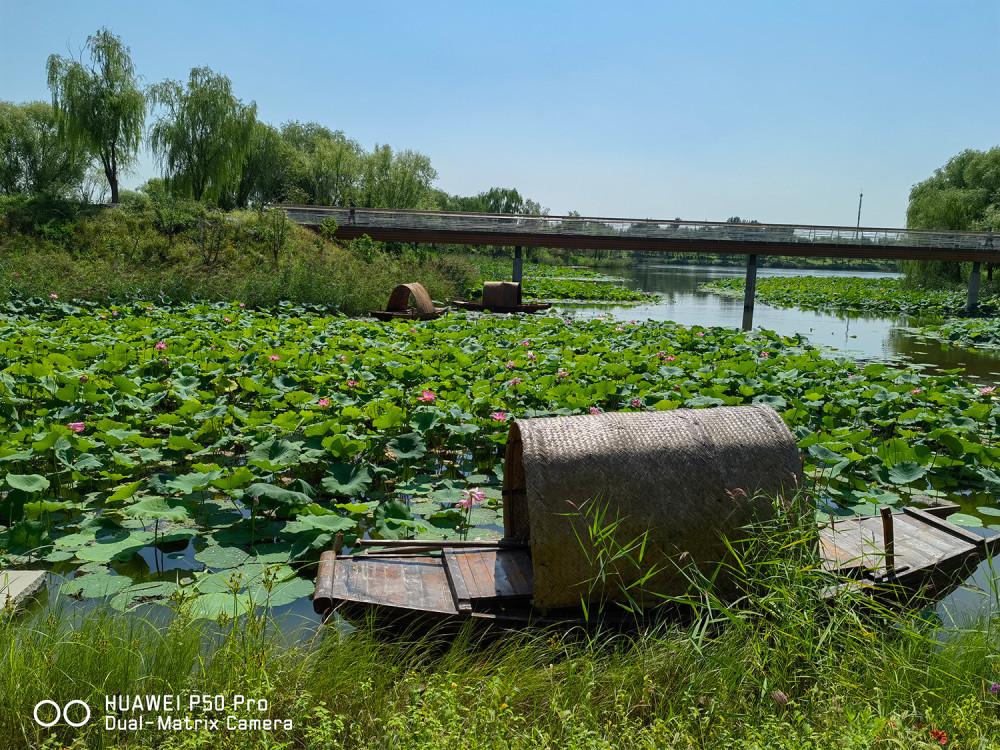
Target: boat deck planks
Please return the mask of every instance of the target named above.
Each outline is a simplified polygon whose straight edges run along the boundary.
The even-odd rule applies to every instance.
[[[413,542],[415,546],[395,552],[391,547],[373,554],[338,556],[331,551],[322,555],[313,607],[324,616],[342,604],[404,616],[423,615],[436,618],[469,617],[521,623],[544,620],[531,612],[534,581],[531,556],[527,546],[513,539],[476,546]],[[824,569],[835,570],[858,579],[856,584],[883,586],[894,596],[905,598],[923,590],[942,591],[955,584],[985,556],[1000,553],[1000,534],[987,539],[939,518],[957,509],[953,506],[927,511],[911,507],[891,516],[894,546],[891,569],[887,566],[883,520],[879,517],[838,518],[819,526],[819,547]]]
[[[892,515],[894,543],[893,567],[901,571],[905,569],[910,573],[923,570],[930,572],[934,567],[948,560],[974,553],[984,544],[983,539],[961,528],[948,523],[924,511],[907,508],[905,512]],[[821,553],[824,558],[824,569],[845,571],[861,569],[887,572],[882,520],[878,517],[858,517],[837,520],[820,528]]]

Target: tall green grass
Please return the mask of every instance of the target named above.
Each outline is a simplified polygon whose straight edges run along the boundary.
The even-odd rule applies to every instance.
[[[850,586],[831,599],[821,594],[835,580],[819,566],[810,530],[786,513],[735,542],[729,571],[739,580],[739,599],[725,603],[703,579],[689,602],[689,616],[638,631],[567,628],[483,636],[472,629],[387,635],[367,624],[347,636],[328,626],[311,638],[292,640],[261,618],[244,618],[225,626],[192,624],[175,614],[156,624],[133,613],[46,611],[23,620],[7,618],[0,627],[0,734],[12,747],[244,748],[257,747],[334,748],[596,748],[802,748],[939,747],[943,731],[951,748],[996,748],[1000,734],[1000,701],[989,689],[998,678],[1000,645],[995,590],[989,615],[965,630],[942,632],[931,617],[882,605]],[[267,717],[293,720],[293,729],[268,732],[105,732],[102,726],[104,695],[120,693],[240,694],[271,701]],[[95,706],[95,721],[83,728],[36,728],[31,717],[32,706],[45,697],[61,702],[79,698]]]

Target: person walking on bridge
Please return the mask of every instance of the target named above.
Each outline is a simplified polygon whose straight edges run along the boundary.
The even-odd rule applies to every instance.
[[[349,202],[350,209],[349,212],[349,219],[348,223],[353,226],[356,222],[356,215],[355,213],[356,205],[355,201],[352,197]]]

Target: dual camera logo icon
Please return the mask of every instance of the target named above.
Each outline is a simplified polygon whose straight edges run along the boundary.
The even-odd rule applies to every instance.
[[[66,724],[72,727],[81,727],[91,719],[91,711],[87,703],[81,700],[72,700],[61,706],[54,701],[46,699],[38,702],[34,707],[33,718],[38,725],[44,727],[51,727],[64,719]],[[55,714],[51,721],[47,720],[50,713],[48,709],[39,711],[48,705],[54,710]],[[75,706],[81,706],[83,711],[73,711],[71,716],[71,709]],[[78,719],[78,721],[74,721],[74,717]],[[80,715],[84,717],[79,720]]]

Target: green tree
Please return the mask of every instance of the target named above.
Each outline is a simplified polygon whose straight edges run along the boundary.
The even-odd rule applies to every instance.
[[[359,180],[364,151],[356,141],[347,138],[342,131],[333,131],[316,123],[287,122],[282,126],[281,133],[284,142],[294,150],[294,184],[302,193],[308,202],[319,205],[344,205],[353,197],[360,197]]]
[[[85,170],[83,161],[76,158],[67,140],[59,136],[57,115],[50,104],[43,102],[19,104],[0,102],[0,194],[10,195],[20,193],[31,195],[47,194],[60,195],[81,183]]]
[[[230,201],[236,207],[245,208],[251,206],[283,201],[293,176],[295,152],[282,138],[278,130],[272,126],[258,121],[253,126],[250,147],[244,159],[239,180]]]
[[[47,67],[48,86],[52,93],[54,107],[58,115],[60,132],[68,141],[73,152],[83,151],[100,160],[110,186],[112,203],[119,203],[119,172],[134,162],[139,146],[145,111],[145,98],[138,85],[128,47],[106,28],[102,28],[95,35],[88,37],[86,48],[90,54],[91,64],[87,67],[80,61],[53,55],[48,58]]]
[[[911,188],[907,213],[907,227],[913,229],[971,231],[981,231],[991,227],[1000,228],[996,221],[1000,216],[1000,146],[986,152],[966,150],[952,158],[929,178]],[[904,261],[901,265],[909,280],[930,283],[942,281],[953,283],[963,281],[961,263],[939,261]],[[992,276],[992,263],[987,269]]]
[[[376,208],[415,209],[433,206],[433,196],[431,192],[431,183],[438,176],[427,156],[410,150],[394,153],[389,145],[376,145],[372,152],[362,157],[359,173],[360,205]]]
[[[199,201],[206,197],[219,198],[227,188],[239,182],[244,161],[249,152],[256,119],[256,104],[243,105],[233,94],[230,80],[206,67],[192,68],[187,86],[175,81],[167,80],[150,88],[150,101],[164,110],[151,129],[151,145],[163,168],[165,179],[173,190],[189,195]]]

